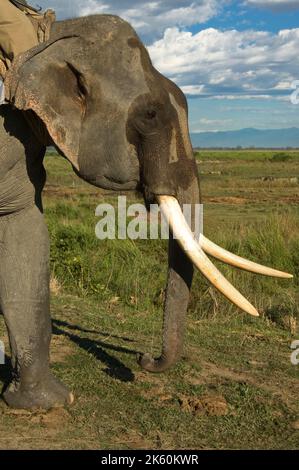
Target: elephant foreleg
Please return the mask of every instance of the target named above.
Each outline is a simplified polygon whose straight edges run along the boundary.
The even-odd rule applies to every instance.
[[[72,397],[68,390],[51,373],[49,367],[49,349],[51,334],[51,324],[49,310],[49,242],[47,229],[42,215],[35,206],[16,214],[0,217],[0,291],[1,305],[9,335],[12,359],[13,375],[12,381],[4,393],[4,400],[11,406],[17,408],[42,408],[46,409],[70,402]]]

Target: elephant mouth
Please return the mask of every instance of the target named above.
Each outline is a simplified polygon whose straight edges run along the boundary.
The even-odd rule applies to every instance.
[[[169,225],[174,237],[182,249],[193,264],[208,280],[215,287],[235,305],[244,311],[254,316],[259,316],[258,312],[255,308],[220,272],[207,256],[207,254],[229,265],[254,273],[269,276],[287,279],[294,278],[291,274],[276,270],[256,263],[240,257],[220,247],[201,234],[198,241],[196,240],[185,218],[178,201],[175,197],[163,195],[164,196],[155,196],[158,202],[161,210]]]
[[[97,178],[91,177],[85,177],[90,183],[96,186],[105,190],[120,191],[132,191],[139,190],[140,186],[140,182],[136,179],[133,179],[129,181],[125,182],[119,182],[107,177],[103,175],[99,176],[95,177]]]

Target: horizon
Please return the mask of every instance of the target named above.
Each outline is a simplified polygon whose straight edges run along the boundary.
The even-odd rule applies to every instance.
[[[234,129],[215,130],[207,131],[200,131],[194,132],[190,131],[190,134],[212,133],[229,132],[237,132],[246,130],[265,131],[275,131],[288,130],[295,129],[299,131],[299,124],[297,128],[297,126],[293,126],[286,128],[280,128],[282,127],[274,128],[265,128],[249,127]]]
[[[294,149],[299,148],[299,128],[294,126],[289,128],[271,129],[243,128],[243,129],[223,131],[206,131],[194,133],[191,132],[190,135],[193,147],[210,148],[259,148],[282,149]]]

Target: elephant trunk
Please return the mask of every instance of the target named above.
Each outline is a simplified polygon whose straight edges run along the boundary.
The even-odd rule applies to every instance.
[[[169,242],[169,248],[168,252],[169,262],[168,277],[164,307],[163,332],[163,342],[161,355],[157,360],[148,354],[143,355],[139,362],[142,367],[151,372],[162,372],[168,369],[178,361],[182,353],[186,315],[189,299],[190,290],[193,276],[193,265],[175,239],[171,236]]]
[[[164,304],[163,325],[162,348],[161,356],[155,360],[150,354],[145,354],[140,358],[139,363],[146,370],[152,372],[163,372],[175,364],[181,357],[183,350],[184,335],[186,318],[194,270],[193,263],[189,258],[185,251],[174,237],[172,228],[170,223],[170,234],[168,248],[168,273]],[[195,226],[195,204],[200,203],[200,192],[198,179],[196,173],[194,179],[188,189],[180,189],[177,194],[177,198],[182,208],[184,203],[192,205],[192,225]],[[167,219],[167,215],[163,211],[163,207],[160,203],[162,196],[156,196],[164,215]]]

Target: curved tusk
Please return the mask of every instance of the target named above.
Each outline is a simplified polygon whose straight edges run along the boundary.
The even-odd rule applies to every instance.
[[[156,196],[162,212],[169,224],[175,238],[186,254],[193,263],[212,284],[232,302],[241,309],[254,316],[259,316],[258,312],[228,280],[222,275],[205,254],[195,239],[178,203],[177,199],[171,196]]]
[[[268,276],[289,279],[294,278],[291,274],[270,268],[248,260],[243,258],[228,251],[217,245],[211,241],[201,234],[200,237],[199,243],[201,247],[206,253],[223,262],[238,268],[251,272]]]

